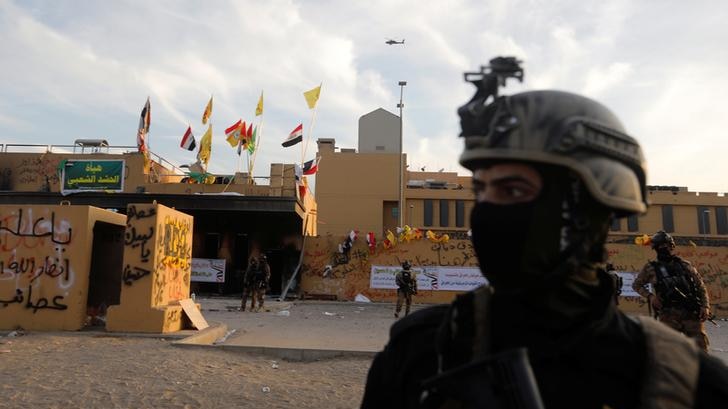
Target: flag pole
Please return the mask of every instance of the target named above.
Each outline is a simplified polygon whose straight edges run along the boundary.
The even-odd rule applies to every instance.
[[[307,150],[307,146],[313,132],[318,105],[318,99],[320,99],[320,90],[322,86],[322,81],[319,86],[319,97],[316,102],[312,115],[309,128],[308,136],[302,148],[302,156],[301,165],[302,169],[305,162],[305,154]]]
[[[253,156],[252,161],[250,166],[249,175],[252,182],[252,174],[257,156],[261,138],[262,137],[263,123],[264,119],[261,113],[261,118],[258,126],[258,130],[256,134],[256,138]]]

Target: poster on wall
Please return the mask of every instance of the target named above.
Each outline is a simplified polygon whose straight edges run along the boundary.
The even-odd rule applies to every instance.
[[[623,283],[620,296],[623,297],[641,297],[637,292],[633,290],[632,286],[637,274],[636,272],[616,271],[616,272],[622,279]]]
[[[68,160],[63,164],[62,171],[62,176],[61,193],[64,194],[89,191],[105,191],[122,192],[124,184],[124,176],[125,164],[124,160]]]
[[[418,290],[437,290],[460,291],[469,291],[487,283],[477,267],[453,267],[431,266],[426,266],[422,267],[413,267],[412,270],[416,276]],[[370,276],[370,288],[375,289],[398,289],[395,280],[395,274],[402,269],[397,266],[372,266]]]
[[[191,269],[191,282],[225,283],[225,259],[214,259],[192,258]]]
[[[469,291],[488,283],[478,267],[445,267],[441,266],[437,267],[439,280],[439,290],[456,291]]]

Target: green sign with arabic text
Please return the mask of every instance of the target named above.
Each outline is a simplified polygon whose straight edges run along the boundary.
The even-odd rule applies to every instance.
[[[87,191],[114,191],[119,192],[123,191],[124,175],[124,160],[69,160],[64,163],[62,178],[62,192],[67,193]]]

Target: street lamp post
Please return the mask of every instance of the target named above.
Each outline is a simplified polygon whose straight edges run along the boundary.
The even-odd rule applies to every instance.
[[[399,134],[399,184],[398,211],[398,224],[400,228],[404,225],[404,211],[403,204],[404,206],[403,171],[403,162],[402,164],[403,151],[403,90],[407,83],[406,81],[399,81],[398,84],[400,87],[400,100],[397,106],[399,109],[399,117],[400,121]]]

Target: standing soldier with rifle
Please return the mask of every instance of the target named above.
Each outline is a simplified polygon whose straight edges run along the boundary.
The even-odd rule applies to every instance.
[[[398,318],[404,301],[405,305],[405,317],[409,314],[412,301],[412,295],[417,294],[417,284],[416,279],[412,273],[410,261],[404,261],[402,264],[402,269],[396,274],[395,279],[396,285],[398,286],[397,293],[397,298],[396,309],[394,314],[395,318]]]
[[[524,78],[518,59],[499,57],[476,73],[466,73],[465,79],[478,86],[475,96],[459,110],[465,146],[459,163],[472,171],[475,203],[471,215],[472,244],[482,272],[490,284],[458,296],[452,304],[424,308],[392,324],[389,342],[372,361],[362,403],[362,408],[548,408],[552,409],[697,408],[724,408],[728,399],[728,368],[717,359],[707,355],[683,335],[648,317],[628,317],[614,305],[614,283],[601,268],[606,259],[605,242],[613,218],[645,213],[647,207],[646,166],[640,146],[625,130],[618,118],[600,103],[577,94],[548,90],[498,96],[498,88],[509,78]]]
[[[675,243],[671,235],[661,230],[651,237],[652,248],[656,251],[657,259],[647,263],[633,282],[633,289],[646,299],[655,312],[659,321],[695,340],[698,346],[707,352],[709,343],[708,337],[705,331],[704,323],[710,316],[709,298],[701,276],[689,262],[674,254]],[[653,293],[646,288],[646,284],[651,284]]]

